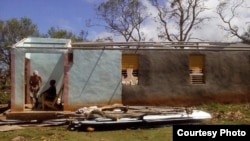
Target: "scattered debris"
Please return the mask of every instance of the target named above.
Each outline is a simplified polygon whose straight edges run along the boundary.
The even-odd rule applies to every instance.
[[[157,107],[149,106],[151,107],[139,106],[134,106],[112,105],[113,106],[96,107],[98,106],[85,107],[81,108],[76,111],[74,115],[71,115],[71,120],[68,129],[72,131],[77,130],[83,130],[87,131],[115,129],[122,128],[120,129],[127,128],[139,128],[148,127],[161,126],[182,123],[189,123],[200,122],[205,119],[210,119],[211,115],[203,111],[197,110],[191,108],[179,107]]]
[[[184,107],[171,107],[149,106],[126,106],[119,104],[110,105],[101,107],[93,106],[80,108],[74,112],[56,112],[56,111],[52,113],[44,111],[44,113],[37,111],[35,113],[31,112],[25,114],[21,113],[22,117],[26,117],[30,114],[36,116],[28,116],[30,118],[25,118],[21,120],[5,119],[0,119],[0,125],[1,127],[14,125],[18,125],[18,127],[36,126],[40,127],[49,126],[53,126],[68,125],[68,130],[72,131],[77,130],[84,130],[90,132],[98,130],[107,130],[135,128],[142,128],[163,126],[176,124],[183,123],[195,123],[200,122],[205,119],[210,119],[211,115],[208,113],[200,110],[196,110],[192,107],[188,108]],[[44,114],[51,115],[44,118],[34,120],[35,117],[42,116],[44,117]],[[54,118],[48,118],[52,116]]]

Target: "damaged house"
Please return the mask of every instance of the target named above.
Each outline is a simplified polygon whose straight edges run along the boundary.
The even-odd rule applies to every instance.
[[[28,82],[30,75],[34,70],[38,70],[43,79],[42,91],[49,87],[49,81],[54,78],[57,82],[56,85],[58,96],[56,100],[61,102],[63,107],[62,111],[72,111],[84,106],[99,105],[106,105],[120,103],[128,105],[187,106],[212,102],[230,103],[235,102],[249,102],[250,98],[250,46],[239,43],[200,43],[196,42],[180,43],[173,43],[165,42],[161,43],[153,42],[128,43],[116,42],[89,42],[73,43],[68,39],[36,38],[26,38],[13,45],[11,53],[11,111],[23,111],[26,105],[30,103],[29,96]],[[48,103],[53,109],[54,103]]]

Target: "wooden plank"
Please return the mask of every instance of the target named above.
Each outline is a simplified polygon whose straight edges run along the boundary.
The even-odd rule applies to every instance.
[[[40,121],[45,120],[54,119],[58,118],[56,114],[58,112],[54,111],[56,112],[50,111],[29,111],[27,112],[10,112],[6,114],[6,119],[15,119],[27,121],[32,120],[36,120]]]

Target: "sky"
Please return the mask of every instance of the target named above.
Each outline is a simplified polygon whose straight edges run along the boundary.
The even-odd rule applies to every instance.
[[[116,37],[110,33],[107,33],[104,28],[100,27],[90,27],[86,26],[86,21],[89,19],[96,19],[95,10],[94,10],[96,6],[106,0],[1,0],[0,11],[0,20],[7,20],[13,18],[17,18],[26,17],[31,19],[33,23],[37,25],[40,32],[46,34],[50,27],[57,27],[61,29],[65,29],[74,33],[78,35],[81,30],[84,30],[89,32],[88,39],[93,40],[107,36],[113,36],[114,40],[119,41],[123,39],[119,37]],[[205,22],[200,29],[197,29],[192,33],[194,37],[198,37],[206,41],[237,41],[237,38],[230,37],[227,33],[220,29],[218,25],[223,24],[216,13],[215,14],[215,9],[217,5],[219,0],[207,0],[205,4],[208,9],[203,15],[212,17],[210,20]],[[151,15],[148,21],[143,24],[142,30],[145,34],[147,39],[152,39],[155,41],[159,40],[157,34],[158,36],[157,28],[159,25],[154,21],[154,17],[157,13],[156,9],[145,0],[142,0],[143,4],[147,6],[147,10]],[[250,22],[250,13],[245,11],[249,10],[250,4],[250,0],[245,0],[244,5],[238,9],[238,17],[232,21],[233,23],[244,29],[246,28],[246,24]],[[95,22],[101,22],[100,20]],[[237,1],[239,0],[232,0]]]
[[[47,33],[48,29],[53,26],[61,29],[65,29],[79,35],[80,30],[88,30],[92,29],[86,26],[86,20],[90,19],[95,17],[95,13],[94,9],[97,4],[104,0],[1,0],[0,11],[0,20],[7,20],[13,18],[17,18],[26,17],[31,19],[33,23],[37,25],[40,33]],[[100,28],[95,27],[94,31],[89,31],[92,36],[96,36],[97,32],[100,32]]]

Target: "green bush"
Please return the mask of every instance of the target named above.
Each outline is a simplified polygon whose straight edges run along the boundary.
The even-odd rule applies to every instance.
[[[0,91],[0,104],[8,104],[10,100],[10,92],[4,91]]]

